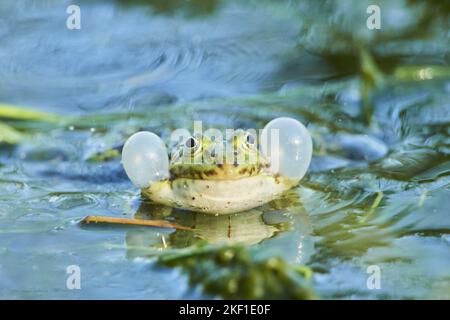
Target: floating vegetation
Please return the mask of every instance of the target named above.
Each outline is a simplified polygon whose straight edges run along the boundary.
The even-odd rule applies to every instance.
[[[205,293],[227,299],[317,299],[310,283],[312,276],[312,271],[307,267],[299,265],[289,265],[282,258],[274,257],[263,259],[256,258],[254,253],[241,246],[224,246],[220,247],[204,246],[199,246],[186,252],[162,255],[158,257],[157,263],[162,266],[179,268],[189,276],[190,283],[195,286],[201,285]]]
[[[13,123],[8,123],[9,120],[20,121],[26,121],[49,122],[51,123],[60,122],[63,118],[57,115],[33,110],[21,107],[18,107],[0,103],[0,143],[16,144],[23,140],[28,134],[28,133],[18,129],[21,125],[16,125]]]

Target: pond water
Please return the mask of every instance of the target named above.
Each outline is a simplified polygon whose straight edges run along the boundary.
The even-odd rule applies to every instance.
[[[31,133],[16,146],[0,146],[0,298],[51,299],[174,299],[210,297],[188,286],[188,280],[179,271],[155,267],[153,256],[167,250],[189,247],[201,241],[240,243],[295,264],[306,264],[314,270],[313,286],[320,298],[450,298],[450,183],[450,76],[447,68],[441,76],[425,81],[403,81],[391,79],[371,93],[371,122],[368,126],[356,54],[342,46],[344,36],[323,50],[327,30],[305,20],[305,12],[315,12],[319,7],[304,1],[191,1],[150,1],[137,4],[117,1],[81,1],[81,30],[66,29],[67,9],[71,1],[1,1],[0,5],[0,102],[61,114],[63,123],[9,122],[17,129]],[[175,128],[192,128],[194,119],[214,128],[262,128],[270,119],[281,116],[291,116],[306,124],[314,140],[314,155],[308,175],[282,199],[244,213],[217,217],[153,206],[145,201],[125,175],[118,156],[100,160],[98,156],[109,150],[119,150],[128,136],[141,129],[150,130],[166,138]],[[363,36],[386,74],[403,64],[448,66],[448,29],[431,28],[436,44],[431,51],[428,41],[394,42],[381,48]],[[79,221],[88,215],[166,219],[195,228],[194,232],[145,228],[81,227]],[[378,265],[382,275],[382,289],[370,290],[367,286],[367,266]],[[82,290],[67,290],[67,266],[80,266]],[[406,11],[401,27],[406,29],[418,9]],[[338,8],[334,21],[348,28],[348,19],[340,17],[346,8]],[[410,48],[412,55],[399,54]],[[309,33],[302,31],[310,23]]]

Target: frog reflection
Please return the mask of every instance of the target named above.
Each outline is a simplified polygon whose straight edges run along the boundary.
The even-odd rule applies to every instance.
[[[155,249],[178,248],[184,248],[203,242],[215,244],[220,243],[252,245],[258,244],[269,238],[275,238],[266,247],[277,255],[277,253],[294,262],[303,261],[311,255],[313,248],[310,235],[312,231],[306,213],[298,203],[298,196],[294,193],[290,193],[285,197],[258,208],[235,214],[217,216],[180,210],[143,201],[137,210],[134,217],[138,219],[162,219],[177,223],[192,228],[192,230],[162,230],[158,232],[154,230],[144,229],[129,229],[126,235],[127,257],[131,259],[138,257],[149,257],[155,255]]]
[[[205,242],[214,244],[221,243],[253,245],[273,236],[280,230],[277,226],[269,225],[264,222],[262,211],[254,209],[243,213],[237,214],[216,216],[179,210],[172,210],[172,208],[162,206],[143,203],[136,212],[135,218],[142,219],[165,219],[173,221],[181,225],[191,227],[193,230],[178,230],[168,233],[158,233],[148,230],[128,230],[126,238],[126,243],[128,247],[128,254],[133,256],[145,247],[162,248],[170,247],[173,248],[181,248],[190,246],[200,242]]]

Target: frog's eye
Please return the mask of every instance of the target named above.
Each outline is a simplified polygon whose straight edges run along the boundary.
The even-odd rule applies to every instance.
[[[282,117],[284,118],[277,118],[271,121],[266,125],[261,133],[261,152],[270,160],[272,172],[280,174],[295,181],[299,181],[305,174],[310,164],[312,153],[312,140],[310,135],[305,126],[295,119]]]
[[[127,140],[123,148],[122,155],[122,161],[125,171],[132,182],[139,188],[146,188],[153,182],[168,178],[169,174],[169,163],[167,150],[163,141],[156,135],[150,132],[142,131],[134,134]]]
[[[251,147],[255,146],[256,140],[255,136],[252,133],[248,132],[246,133],[245,142],[247,146]]]
[[[200,151],[200,146],[201,144],[199,139],[191,136],[192,137],[188,137],[184,142],[184,152],[187,155],[191,154],[189,155],[195,154],[199,149]]]
[[[198,140],[193,137],[188,137],[190,138],[186,139],[185,143],[185,147],[189,149],[194,150],[196,149],[198,145]]]
[[[246,131],[243,136],[242,138],[243,138],[242,142],[241,142],[244,148],[244,150],[248,151],[249,150],[255,150],[256,148],[256,139],[255,135],[248,131]]]

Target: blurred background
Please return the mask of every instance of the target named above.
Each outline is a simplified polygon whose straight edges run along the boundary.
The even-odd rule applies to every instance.
[[[0,298],[102,298],[171,299],[223,296],[219,291],[206,294],[189,286],[186,278],[176,270],[155,268],[150,258],[163,251],[189,248],[199,242],[242,244],[268,256],[279,256],[289,263],[309,266],[314,272],[311,285],[319,297],[388,299],[399,298],[450,298],[449,176],[450,170],[450,97],[449,40],[450,4],[444,1],[354,1],[273,1],[175,0],[105,1],[0,1],[0,286]],[[313,136],[314,154],[310,172],[289,195],[290,201],[279,201],[224,221],[197,214],[148,207],[126,177],[120,162],[120,152],[126,137],[139,130],[150,130],[166,138],[174,128],[192,128],[193,120],[202,120],[205,126],[224,128],[262,128],[272,117],[291,116],[305,123]],[[168,219],[186,225],[198,224],[195,232],[151,229],[83,228],[78,223],[86,214]],[[66,266],[79,264],[83,277],[81,290],[66,289]],[[369,291],[366,284],[368,265],[379,265],[382,271],[382,289]],[[367,8],[374,3],[380,7],[381,29],[367,28]],[[67,29],[68,7],[76,3],[80,9],[81,29]],[[237,234],[226,235],[230,223]]]

